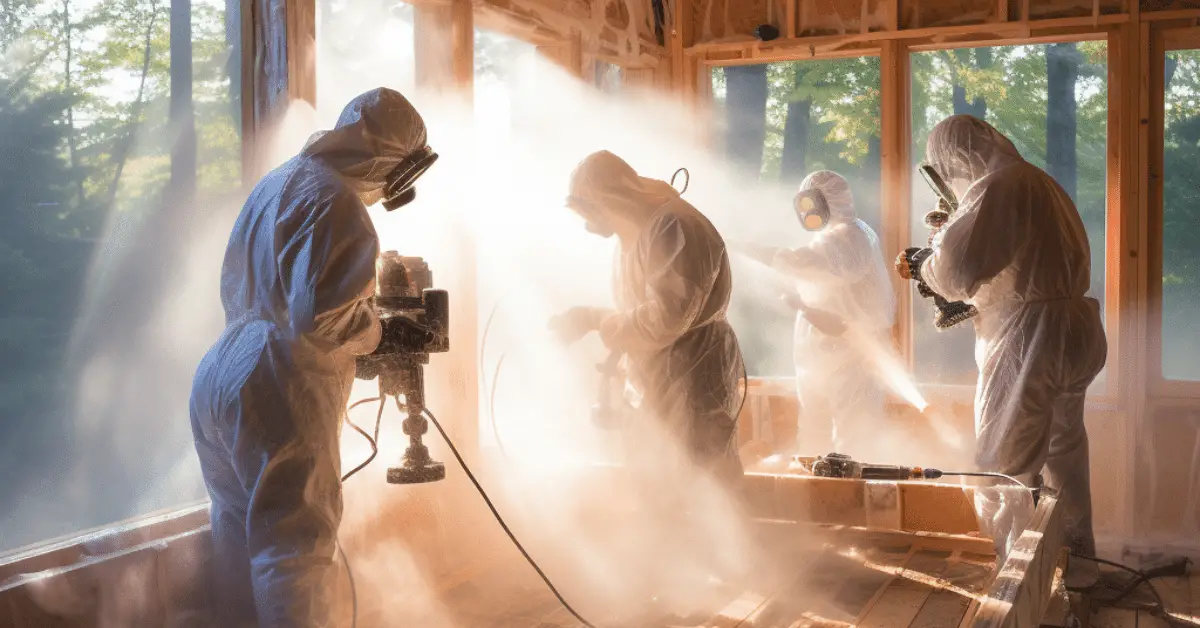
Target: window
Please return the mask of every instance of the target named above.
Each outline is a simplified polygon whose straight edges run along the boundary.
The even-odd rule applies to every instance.
[[[1200,66],[1200,50],[1167,51],[1165,61],[1163,215],[1162,322],[1162,371],[1165,379],[1200,381],[1200,335],[1197,331],[1196,313],[1200,307],[1200,249],[1197,228],[1200,223]]]
[[[857,214],[879,234],[880,220],[880,64],[876,56],[716,68],[712,72],[713,98],[719,131],[715,143],[729,161],[767,184],[778,184],[790,195],[808,173],[827,168],[845,176],[853,187]],[[736,287],[730,317],[739,335],[750,376],[789,376],[794,372],[791,342],[795,315],[782,307],[768,307],[763,298]],[[790,205],[782,204],[776,211],[791,212]]]
[[[474,65],[474,98],[476,122],[487,132],[506,133],[521,124],[520,111],[520,98],[529,96],[520,92],[528,91],[527,81],[531,78],[528,71],[535,57],[536,47],[528,42],[500,33],[476,29],[475,34]],[[520,90],[523,85],[527,90]]]
[[[973,48],[914,53],[911,59],[913,162],[911,221],[912,246],[926,246],[928,233],[922,219],[936,199],[915,168],[924,159],[928,134],[937,123],[952,114],[967,113],[985,119],[1012,140],[1024,158],[1051,174],[1074,199],[1088,234],[1092,258],[1090,296],[1098,299],[1104,309],[1105,261],[1107,89],[1106,42],[1087,42],[1023,46]],[[969,322],[939,333],[932,324],[932,303],[916,298],[913,305],[913,347],[917,379],[929,383],[974,385],[978,376],[974,360],[974,331]]]
[[[593,65],[593,84],[604,93],[610,94],[614,94],[620,91],[624,78],[624,71],[620,66],[600,60],[596,60]]]
[[[414,6],[399,0],[365,3],[348,0],[317,0],[317,37],[318,117],[323,128],[331,128],[344,106],[357,95],[380,86],[392,88],[412,98],[415,90]]]
[[[215,298],[214,274],[205,271],[193,285],[188,262],[210,252],[199,236],[218,209],[236,205],[241,192],[239,15],[227,15],[223,0],[196,0],[183,4],[157,0],[41,0],[5,4],[0,22],[0,279],[0,471],[0,551],[202,497],[185,402],[196,364],[220,329],[219,300],[179,315],[197,293]],[[179,23],[190,25],[191,34],[173,39]]]

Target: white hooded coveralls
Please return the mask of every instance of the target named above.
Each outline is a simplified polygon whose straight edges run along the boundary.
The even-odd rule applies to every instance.
[[[195,443],[211,501],[216,612],[221,626],[259,625],[265,628],[333,626],[336,536],[342,513],[339,434],[355,371],[355,356],[371,352],[380,340],[380,324],[371,304],[379,243],[361,197],[379,192],[392,168],[427,142],[424,124],[417,112],[400,93],[378,88],[356,98],[343,111],[334,130],[314,137],[302,152],[264,177],[253,190],[232,230],[221,273],[221,294],[227,328],[202,360],[194,379],[190,408]]]
[[[732,275],[724,241],[711,222],[666,182],[639,176],[633,168],[611,152],[601,151],[586,157],[571,176],[571,196],[595,208],[600,214],[619,215],[640,226],[635,237],[620,242],[613,286],[619,311],[608,319],[600,332],[606,345],[624,351],[631,383],[641,395],[643,412],[680,440],[694,463],[728,484],[739,482],[743,471],[736,444],[736,416],[743,397],[738,387],[744,371],[736,337],[726,318],[732,287]]]
[[[814,327],[801,311],[797,314],[794,331],[794,361],[801,412],[797,443],[802,453],[817,455],[834,451],[854,455],[854,444],[870,437],[872,426],[884,417],[885,397],[880,378],[864,349],[865,341],[891,351],[891,334],[896,308],[895,297],[875,232],[857,217],[850,185],[843,177],[831,171],[816,171],[800,184],[800,191],[818,189],[830,207],[830,221],[805,247],[777,250],[772,259],[772,266],[797,280],[797,290],[807,306],[833,314],[846,324],[846,333],[832,338]]]
[[[1072,200],[1050,176],[1021,157],[1011,142],[986,122],[960,114],[937,124],[928,140],[927,159],[944,180],[970,183],[955,215],[934,243],[932,255],[922,263],[919,273],[931,289],[952,301],[965,299],[977,307],[975,356],[979,374],[975,403],[977,465],[981,470],[1005,473],[1029,483],[1045,468],[1047,486],[1060,492],[1068,543],[1073,551],[1094,556],[1090,491],[1088,445],[1084,421],[1084,398],[1088,387],[1105,365],[1107,346],[1097,300],[1085,296],[1090,284],[1090,250],[1084,226]]]

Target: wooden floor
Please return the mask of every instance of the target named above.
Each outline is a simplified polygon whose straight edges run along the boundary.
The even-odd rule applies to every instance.
[[[961,550],[935,549],[918,544],[867,547],[827,546],[818,553],[795,557],[787,564],[798,565],[789,575],[757,586],[757,591],[713,590],[714,603],[725,608],[716,614],[685,618],[648,614],[626,619],[598,616],[587,618],[598,626],[640,628],[782,628],[864,626],[870,627],[959,628],[972,615],[977,601],[992,579],[995,557]],[[538,581],[515,577],[518,566],[509,564],[457,586],[444,597],[459,625],[483,628],[574,628],[580,625]]]

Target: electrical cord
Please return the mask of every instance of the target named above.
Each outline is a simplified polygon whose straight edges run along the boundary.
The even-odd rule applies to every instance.
[[[1001,473],[995,472],[968,472],[946,471],[935,469],[924,469],[923,473],[926,479],[936,479],[942,477],[986,477],[1004,479],[1026,490],[1034,490],[1014,477]]]
[[[339,553],[345,566],[350,589],[352,605],[352,617],[351,628],[356,628],[357,622],[357,599],[356,586],[350,564],[343,548],[342,544],[339,539],[337,544]]]
[[[345,416],[344,421],[365,438],[370,445],[372,451],[366,460],[346,474],[342,476],[341,480],[343,483],[359,471],[366,467],[374,460],[378,453],[378,448],[377,444],[382,415],[386,404],[386,398],[382,396],[360,400],[348,407]],[[362,404],[371,402],[372,401],[379,401],[380,405],[377,414],[374,432],[374,438],[350,420],[349,415],[349,411]]]
[[[566,610],[587,628],[597,627],[580,615],[564,598],[538,564],[530,555],[516,537],[493,504],[488,495],[474,475],[437,419],[427,408],[423,413],[430,419],[448,446],[467,476],[481,496],[494,517],[516,547],[541,578],[549,589]]]
[[[349,425],[366,439],[370,445],[372,452],[366,460],[349,472],[342,476],[341,481],[343,483],[356,473],[370,464],[378,454],[378,439],[382,415],[386,404],[386,399],[383,395],[360,400],[347,407],[344,417],[344,422]],[[373,438],[362,429],[350,420],[349,412],[358,406],[378,400],[380,404],[377,414]],[[341,542],[338,540],[337,545],[339,554],[345,566],[350,589],[352,605],[352,628],[357,626],[357,597],[356,586],[350,564]]]
[[[1147,585],[1155,599],[1155,606],[1152,613],[1172,623],[1172,619],[1161,596],[1152,581],[1159,578],[1184,576],[1191,561],[1186,558],[1158,568],[1147,571],[1138,570],[1123,564],[1076,552],[1071,552],[1072,557],[1081,559],[1117,568],[1134,575],[1134,579],[1115,595],[1111,597],[1092,598],[1106,605],[1114,605],[1122,600],[1143,584]]]

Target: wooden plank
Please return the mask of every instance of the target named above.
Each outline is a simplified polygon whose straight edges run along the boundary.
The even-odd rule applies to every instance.
[[[934,533],[873,530],[862,527],[846,526],[830,526],[819,524],[773,519],[756,519],[754,523],[765,538],[782,539],[823,539],[831,543],[888,546],[903,544],[912,544],[926,550],[971,552],[980,555],[994,555],[994,543],[990,538],[949,535]]]
[[[1047,490],[1042,493],[1029,525],[1015,542],[973,620],[972,628],[1036,628],[1045,610],[1055,569],[1063,541],[1063,528],[1061,512],[1057,505],[1057,496]]]
[[[917,482],[876,482],[786,474],[747,473],[742,486],[753,515],[762,517],[853,526],[955,534],[971,534],[979,531],[971,488],[948,484]]]
[[[974,505],[974,493],[973,489],[956,485],[912,482],[900,484],[903,519],[902,529],[912,531],[918,530],[954,534],[966,534],[980,532]]]
[[[206,526],[209,518],[209,507],[207,502],[198,502],[192,504],[152,513],[123,522],[0,554],[0,586],[17,575],[43,571],[49,569],[67,567],[89,557],[115,552],[142,544],[165,536],[169,536]]]
[[[935,590],[933,586],[906,578],[902,574],[895,578],[875,604],[858,623],[859,628],[887,628],[909,626],[916,618],[928,599]]]
[[[898,582],[898,574],[903,571],[903,567],[918,550],[911,547],[904,554],[892,553],[881,556],[873,566],[881,572],[889,574],[876,589],[867,602],[858,612],[853,625],[862,626],[867,618],[873,614],[875,608],[884,600],[892,586]],[[891,605],[893,600],[889,599],[888,606],[881,611],[876,621],[886,621],[886,614],[892,611]]]
[[[867,482],[865,486],[865,511],[866,527],[870,529],[895,530],[902,530],[903,511],[901,505],[900,488],[896,483],[886,482]]]

